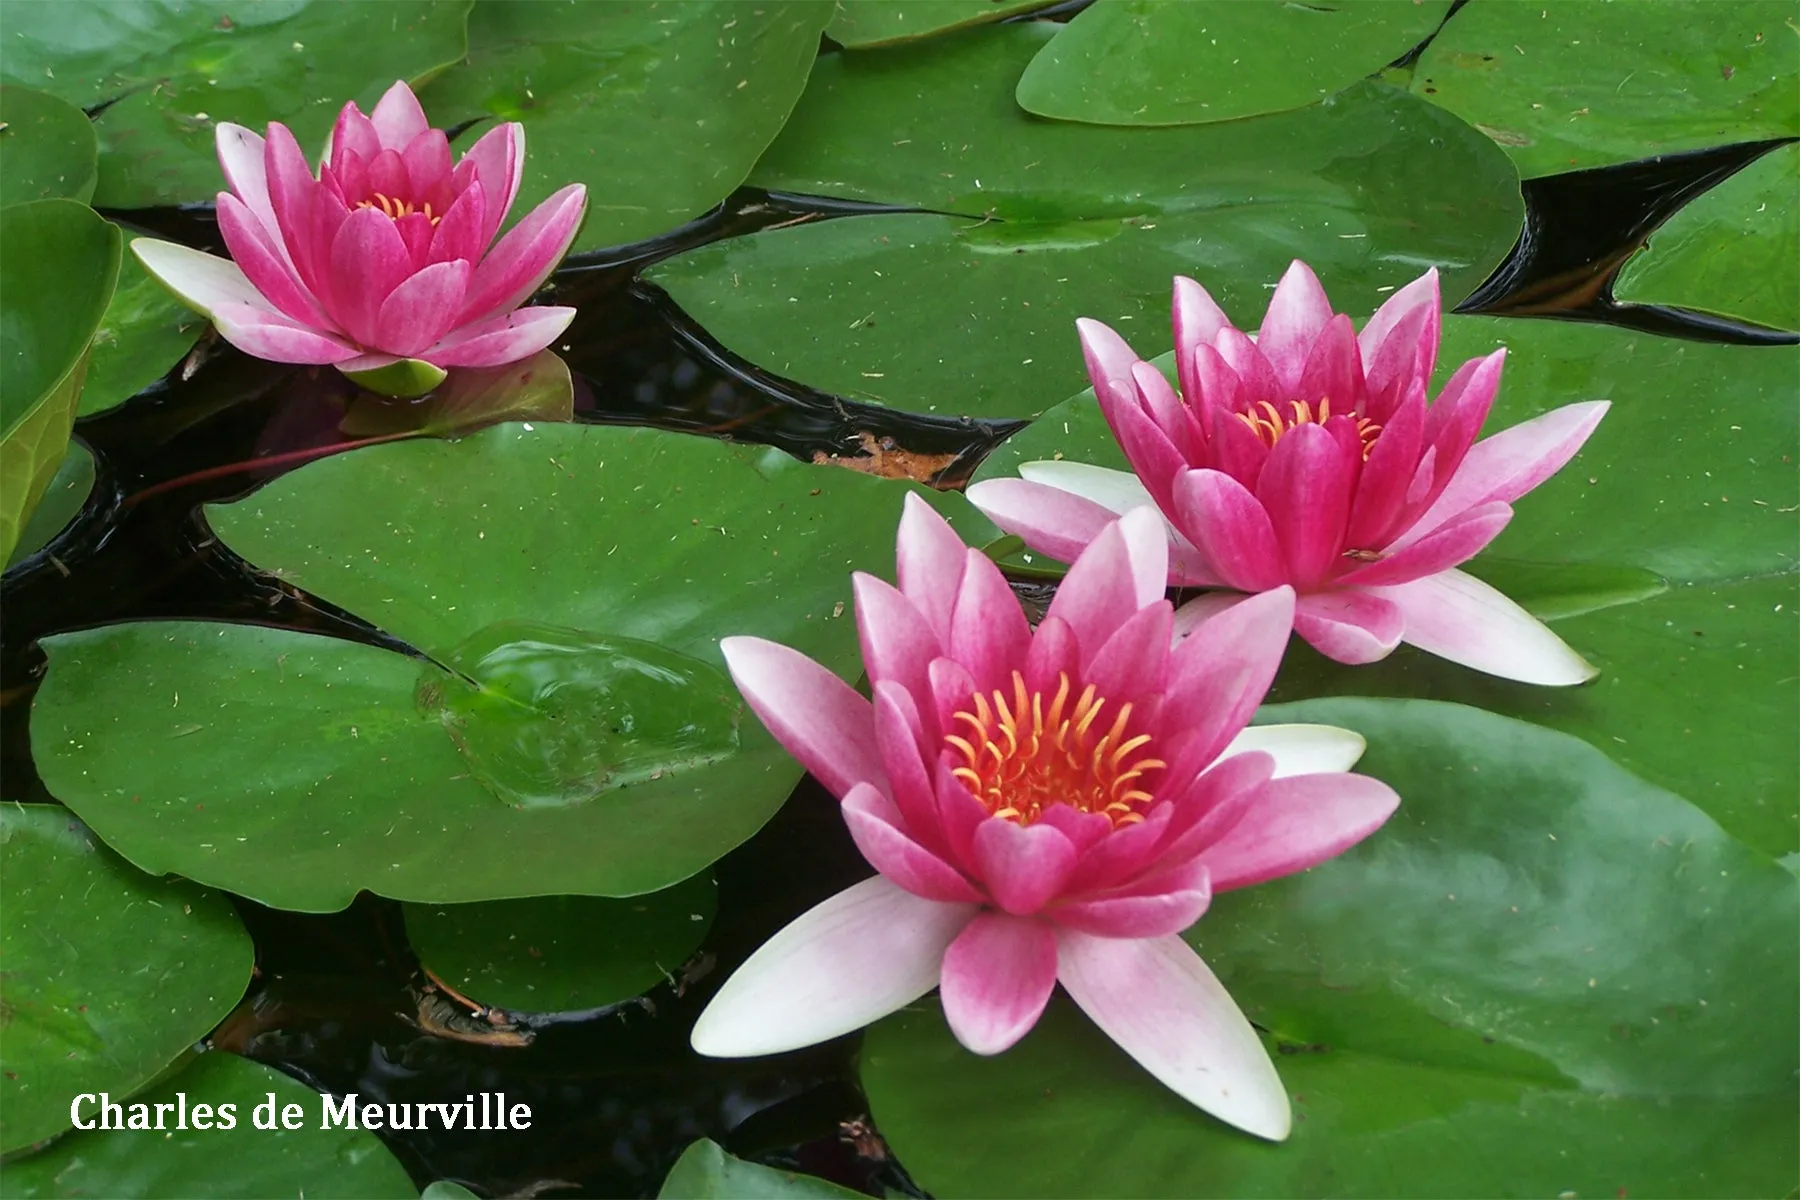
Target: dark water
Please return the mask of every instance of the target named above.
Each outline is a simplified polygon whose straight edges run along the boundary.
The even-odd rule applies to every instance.
[[[703,947],[717,965],[678,994],[669,984],[603,1015],[543,1027],[524,1049],[427,1037],[413,1023],[421,978],[395,903],[367,896],[339,915],[298,915],[237,903],[257,946],[259,973],[246,1000],[215,1036],[216,1044],[286,1070],[320,1089],[386,1101],[434,1101],[476,1091],[503,1091],[537,1115],[531,1130],[496,1139],[440,1131],[384,1135],[418,1182],[454,1178],[490,1195],[651,1195],[687,1143],[707,1135],[740,1156],[822,1175],[875,1194],[918,1191],[859,1125],[868,1114],[854,1079],[855,1037],[777,1058],[739,1062],[698,1059],[686,1046],[687,1032],[714,989],[747,954],[798,912],[867,874],[829,797],[809,779],[764,831],[716,865],[720,914]],[[97,459],[98,485],[85,511],[49,548],[0,580],[0,798],[52,802],[32,768],[25,721],[44,664],[39,637],[108,622],[168,618],[255,622],[408,650],[362,621],[255,570],[214,539],[198,512],[203,503],[230,500],[343,444],[333,402],[350,392],[336,372],[261,364],[219,344],[185,380],[180,369],[127,404],[76,426]],[[638,274],[648,263],[710,241],[781,223],[827,219],[869,208],[743,189],[710,215],[653,242],[576,257],[555,277],[555,301],[581,310],[567,337],[580,421],[651,426],[774,445],[802,457],[863,454],[868,446],[950,457],[935,482],[955,487],[1016,424],[910,416],[817,392],[737,359]],[[1459,311],[1604,321],[1674,336],[1749,343],[1794,342],[1796,337],[1666,309],[1619,305],[1610,297],[1613,274],[1645,236],[1684,202],[1780,143],[1766,141],[1528,182],[1526,232],[1511,256]],[[191,244],[217,248],[219,238],[206,209],[115,214]]]

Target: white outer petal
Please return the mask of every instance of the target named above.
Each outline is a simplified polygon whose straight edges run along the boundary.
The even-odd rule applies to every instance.
[[[1528,612],[1491,586],[1458,570],[1452,569],[1404,584],[1366,589],[1399,605],[1404,617],[1403,641],[1442,658],[1504,678],[1545,686],[1572,686],[1590,680],[1600,672]]]
[[[1155,507],[1155,502],[1135,473],[1107,468],[1083,462],[1064,460],[1039,460],[1020,464],[1017,470],[1021,478],[1086,498],[1119,515],[1144,506]]]
[[[131,249],[148,272],[189,307],[210,315],[217,305],[228,302],[243,303],[274,314],[278,311],[262,295],[234,262],[184,246],[156,239],[139,237],[132,240]]]
[[[1154,1077],[1189,1102],[1230,1125],[1272,1141],[1285,1140],[1292,1126],[1288,1095],[1259,1037],[1219,981],[1179,935],[1142,939],[1109,939],[1062,929],[1058,931],[1058,978],[1074,999],[1103,1031]]]
[[[1322,773],[1344,773],[1352,768],[1366,750],[1366,739],[1353,731],[1329,725],[1296,723],[1247,727],[1231,741],[1220,755],[1221,759],[1249,751],[1264,751],[1275,759],[1275,778]]]
[[[794,920],[762,946],[732,975],[701,1015],[691,1034],[691,1044],[698,1053],[714,1057],[746,1057],[778,1053],[822,1042],[853,1031],[918,999],[938,984],[945,949],[978,911],[978,906],[925,900],[904,891],[880,875],[833,896]]]

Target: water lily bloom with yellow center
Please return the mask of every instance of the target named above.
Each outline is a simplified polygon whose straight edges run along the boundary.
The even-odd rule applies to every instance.
[[[1255,339],[1235,328],[1202,287],[1186,277],[1175,280],[1173,320],[1179,393],[1112,330],[1095,320],[1077,322],[1097,401],[1136,474],[1073,462],[1027,462],[1016,479],[984,481],[967,495],[1004,529],[1046,554],[1069,561],[1120,513],[1144,504],[1158,507],[1168,522],[1172,583],[1218,589],[1183,608],[1177,629],[1188,629],[1248,595],[1288,586],[1297,592],[1294,631],[1327,656],[1349,664],[1383,659],[1402,641],[1475,669],[1530,683],[1572,686],[1596,671],[1535,618],[1488,585],[1456,569],[1496,537],[1512,516],[1511,503],[1559,470],[1583,445],[1609,407],[1606,401],[1569,404],[1476,442],[1500,382],[1504,349],[1462,364],[1431,403],[1426,396],[1438,349],[1441,307],[1435,269],[1394,294],[1358,333],[1347,315],[1335,314],[1313,271],[1296,260],[1280,282]]]
[[[354,102],[343,107],[316,179],[288,127],[271,122],[266,139],[237,124],[217,125],[218,157],[231,190],[217,196],[217,218],[231,261],[156,239],[135,238],[131,247],[145,267],[184,302],[209,316],[225,339],[253,356],[284,363],[329,364],[376,389],[416,395],[443,380],[446,368],[498,366],[528,357],[544,348],[567,327],[575,311],[565,307],[519,307],[544,281],[569,248],[585,211],[585,187],[571,184],[547,198],[490,248],[519,188],[524,159],[524,128],[513,122],[489,130],[453,165],[446,133],[431,127],[410,87],[398,81],[366,117]]]
[[[1146,509],[1105,526],[1079,557],[1035,631],[993,561],[963,543],[925,503],[911,496],[898,533],[898,588],[861,573],[855,577],[857,617],[872,701],[799,652],[757,638],[726,638],[721,646],[738,687],[771,733],[838,798],[857,847],[879,873],[801,915],[756,952],[726,983],[696,1024],[691,1042],[703,1055],[749,1056],[795,1049],[852,1031],[939,988],[950,1028],[963,1045],[981,1055],[1003,1051],[1032,1029],[1058,982],[1108,1035],[1166,1086],[1221,1120],[1266,1138],[1283,1139],[1291,1127],[1287,1095],[1255,1031],[1180,932],[1202,917],[1213,893],[1300,871],[1349,847],[1382,825],[1399,801],[1384,783],[1347,772],[1364,747],[1357,734],[1323,725],[1245,727],[1275,673],[1292,623],[1293,593],[1281,587],[1246,601],[1171,648],[1172,607],[1163,597],[1168,554],[1160,520]]]

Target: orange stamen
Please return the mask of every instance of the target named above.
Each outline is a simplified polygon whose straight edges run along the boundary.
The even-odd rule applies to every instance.
[[[1285,415],[1270,401],[1260,401],[1247,412],[1235,414],[1266,445],[1272,449],[1283,435],[1302,424],[1324,424],[1332,417],[1329,396],[1319,401],[1316,409],[1305,401],[1289,401],[1289,412]],[[1366,462],[1383,427],[1369,418],[1357,415],[1353,410],[1345,415],[1353,419],[1362,445],[1362,457]]]
[[[378,208],[386,215],[395,220],[418,212],[422,213],[433,227],[437,226],[442,217],[433,213],[430,202],[416,208],[411,202],[398,200],[381,193],[374,193],[374,199],[360,201],[356,207],[360,209]]]

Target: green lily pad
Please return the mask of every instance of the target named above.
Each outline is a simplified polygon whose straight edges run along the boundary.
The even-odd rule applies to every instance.
[[[1800,56],[1795,55],[1794,8],[1781,0],[1746,0],[1722,6],[1705,0],[1645,0],[1628,4],[1597,4],[1584,0],[1536,0],[1532,3],[1468,3],[1449,20],[1415,65],[1414,91],[1451,110],[1495,139],[1528,178],[1734,142],[1800,134]]]
[[[321,1095],[278,1070],[217,1050],[200,1056],[175,1076],[138,1096],[111,1095],[128,1124],[137,1105],[143,1105],[150,1129],[95,1130],[71,1134],[40,1153],[0,1168],[0,1193],[17,1198],[128,1196],[157,1200],[202,1196],[299,1196],[353,1200],[404,1199],[417,1194],[406,1171],[375,1134],[359,1129],[321,1128]],[[257,1127],[258,1107],[276,1123],[266,1129]],[[206,1106],[206,1130],[194,1125],[200,1106]],[[157,1104],[165,1105],[160,1133],[154,1122]],[[95,1105],[83,1108],[84,1119],[95,1119]]]
[[[716,885],[703,874],[656,893],[625,899],[561,896],[459,905],[405,905],[407,935],[421,962],[441,981],[482,1005],[523,1013],[564,1012],[600,1008],[638,995],[674,974],[691,956],[709,930],[716,906]]]
[[[846,1200],[863,1195],[818,1178],[780,1170],[735,1158],[709,1139],[702,1139],[691,1144],[672,1168],[658,1194],[658,1200]]]
[[[1800,845],[1800,816],[1792,805],[1800,780],[1791,740],[1800,709],[1790,678],[1800,642],[1794,475],[1784,456],[1800,437],[1793,393],[1800,350],[1781,347],[1736,347],[1657,338],[1597,325],[1468,317],[1446,317],[1437,387],[1453,367],[1502,343],[1511,347],[1500,392],[1486,428],[1496,431],[1568,402],[1609,397],[1615,404],[1577,460],[1516,504],[1512,524],[1469,569],[1527,605],[1603,672],[1589,687],[1551,690],[1494,679],[1404,647],[1380,664],[1345,668],[1294,642],[1273,695],[1287,700],[1325,693],[1419,696],[1470,703],[1578,734],[1639,774],[1688,797],[1737,836],[1767,854],[1785,854]],[[1088,390],[1007,441],[977,472],[978,479],[1015,473],[1019,462],[1060,456],[1122,469],[1127,465]],[[1705,704],[1671,703],[1671,696],[1705,696]]]
[[[1171,125],[1231,120],[1312,104],[1378,71],[1433,34],[1450,8],[1449,0],[1395,4],[1386,0],[1342,0],[1328,4],[1301,4],[1280,0],[1098,0],[1075,17],[1036,57],[1021,78],[1016,96],[1023,109],[1044,117],[1111,125]]]
[[[87,416],[107,410],[134,396],[167,374],[186,355],[208,327],[207,319],[180,302],[146,270],[133,254],[122,254],[118,284],[96,331],[78,415]]]
[[[58,471],[66,450],[84,380],[88,347],[112,293],[119,267],[121,240],[117,229],[81,203],[66,199],[47,199],[0,209],[0,562],[9,559],[26,520]]]
[[[589,184],[588,217],[573,247],[578,250],[643,240],[703,214],[737,187],[788,117],[806,82],[831,5],[803,0],[690,0],[676,5],[620,0],[603,4],[520,4],[506,0],[481,0],[470,13],[468,62],[445,73],[420,98],[435,121],[446,126],[488,118],[526,125],[527,168],[514,210],[519,214],[573,180]]]
[[[0,207],[34,200],[59,197],[88,202],[93,196],[97,175],[98,145],[92,124],[82,110],[53,95],[27,87],[0,86]]]
[[[71,440],[64,458],[39,502],[25,523],[6,566],[11,566],[35,553],[55,538],[84,507],[92,491],[96,476],[93,454],[79,441]]]
[[[425,80],[465,54],[464,22],[471,0],[397,0],[377,5],[344,5],[318,0],[279,0],[246,6],[222,0],[164,0],[122,6],[105,0],[72,0],[46,5],[24,5],[10,13],[0,78],[49,92],[82,107],[112,100],[93,122],[100,139],[100,175],[94,202],[112,209],[209,200],[225,186],[215,155],[214,125],[225,120],[261,131],[271,120],[286,123],[309,153],[322,145],[343,102],[355,98],[366,111],[396,79]]]
[[[350,438],[386,437],[413,434],[441,437],[456,436],[508,420],[572,421],[574,404],[573,381],[567,365],[554,351],[544,350],[524,361],[493,368],[457,368],[441,386],[423,398],[410,401],[375,395],[360,395],[351,401],[338,428]]]
[[[460,1184],[449,1180],[436,1180],[426,1186],[420,1194],[420,1200],[479,1200],[476,1194]]]
[[[916,40],[998,20],[1049,6],[1057,0],[855,0],[849,3],[838,3],[824,33],[847,48],[869,48]]]
[[[0,805],[0,876],[5,896],[0,908],[0,1007],[6,1031],[0,1067],[0,1152],[13,1152],[71,1127],[70,1100],[85,1090],[126,1096],[149,1082],[236,1006],[251,975],[254,949],[227,899],[183,881],[149,878],[107,852],[69,812],[51,805]]]
[[[1365,83],[1313,109],[1221,125],[1129,130],[1044,122],[1020,111],[1010,95],[1020,73],[1050,33],[1030,24],[975,30],[919,46],[821,59],[805,99],[750,181],[762,187],[932,208],[947,215],[864,215],[727,239],[660,263],[646,273],[726,346],[766,369],[836,394],[937,415],[1032,416],[1080,386],[1083,374],[1072,321],[1080,315],[1165,329],[1172,274],[1206,277],[1227,310],[1254,324],[1289,259],[1303,253],[1339,295],[1375,302],[1431,261],[1442,265],[1452,298],[1472,289],[1514,241],[1521,215],[1516,177],[1502,155],[1459,123],[1391,87]]]
[[[793,789],[801,770],[755,721],[722,703],[732,693],[716,644],[721,636],[752,633],[794,646],[847,676],[859,662],[848,604],[851,569],[889,572],[902,486],[844,471],[804,465],[778,452],[647,430],[529,424],[499,426],[455,443],[419,439],[364,449],[316,462],[208,515],[219,536],[250,561],[412,643],[437,663],[311,634],[183,622],[126,624],[45,638],[50,666],[31,719],[34,758],[47,787],[139,866],[211,882],[277,907],[319,911],[345,906],[359,889],[428,904],[560,894],[626,896],[654,891],[698,872],[759,828]],[[617,674],[624,657],[689,681],[662,697]],[[718,746],[735,720],[735,752]]]
[[[1644,783],[1577,739],[1457,705],[1349,699],[1267,709],[1265,719],[1327,722],[1359,730],[1371,747],[1359,769],[1391,782],[1404,800],[1389,824],[1348,854],[1303,874],[1220,897],[1188,935],[1253,1021],[1265,1028],[1297,1116],[1291,1140],[1277,1147],[1235,1132],[1177,1100],[1109,1043],[1073,1006],[1059,1001],[1018,1048],[988,1060],[961,1051],[930,1004],[878,1024],[865,1039],[862,1076],[879,1127],[920,1185],[935,1194],[1211,1196],[1768,1195],[1790,1188],[1800,1152],[1793,1073],[1800,1064],[1800,1038],[1790,1022],[1767,1019],[1800,1003],[1800,963],[1790,951],[1800,880],[1729,836],[1682,798]]]
[[[1613,289],[1618,300],[1697,309],[1787,330],[1800,330],[1800,195],[1800,146],[1789,145],[1773,151],[1688,204],[1652,235],[1649,244],[1626,263]]]

